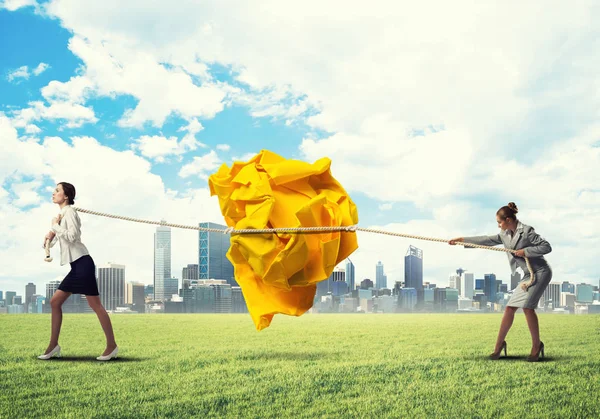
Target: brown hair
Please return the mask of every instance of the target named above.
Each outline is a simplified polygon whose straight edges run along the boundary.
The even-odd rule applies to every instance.
[[[69,205],[74,205],[74,200],[76,193],[75,187],[71,184],[66,182],[60,182],[57,184],[62,185],[62,186],[64,193],[67,197],[69,202]]]
[[[503,206],[497,211],[497,215],[499,215],[502,220],[507,220],[505,219],[510,218],[516,221],[516,214],[518,213],[518,209],[516,204],[514,202],[510,202],[507,206]]]

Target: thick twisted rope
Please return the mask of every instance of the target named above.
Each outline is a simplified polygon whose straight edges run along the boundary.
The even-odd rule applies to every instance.
[[[222,229],[168,223],[161,221],[153,221],[121,216],[93,211],[72,206],[76,211],[84,213],[123,220],[169,227],[212,232],[227,234],[265,234],[286,233],[291,234],[296,233],[305,234],[325,232],[354,232],[358,231],[421,240],[448,243],[449,240],[422,236],[399,233],[381,230],[364,228],[355,225],[349,226],[340,226],[296,227],[273,228],[257,229],[236,229],[232,228]],[[458,245],[495,251],[506,252],[515,254],[517,250],[460,242],[455,242]],[[524,256],[530,275],[530,281],[525,285],[526,289],[534,283],[534,273],[528,258]]]

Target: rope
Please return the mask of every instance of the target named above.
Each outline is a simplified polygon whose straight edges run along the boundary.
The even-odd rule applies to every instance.
[[[232,228],[222,229],[167,223],[163,221],[152,221],[133,218],[98,212],[80,208],[73,206],[74,210],[84,213],[123,220],[169,227],[220,233],[233,235],[234,234],[252,234],[301,233],[305,234],[325,232],[354,232],[358,231],[421,240],[448,243],[447,239],[434,238],[416,235],[412,235],[380,230],[359,227],[355,225],[349,226],[339,226],[295,227],[274,228],[254,229],[236,229]],[[470,247],[516,254],[517,250],[460,242],[455,243],[466,247]],[[534,281],[534,273],[528,258],[524,256],[530,275],[530,282],[525,286],[530,287]]]

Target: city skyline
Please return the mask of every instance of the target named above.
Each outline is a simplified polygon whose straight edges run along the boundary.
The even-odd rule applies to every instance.
[[[575,283],[596,283],[600,275],[597,168],[600,164],[595,97],[586,86],[595,86],[595,44],[588,32],[589,5],[523,9],[514,3],[503,15],[515,23],[509,36],[499,36],[503,27],[496,10],[481,3],[469,3],[470,13],[455,14],[459,22],[416,19],[402,13],[366,17],[366,25],[356,25],[350,8],[336,8],[338,29],[332,32],[329,24],[312,19],[316,4],[289,14],[282,2],[270,8],[280,22],[272,27],[258,10],[228,10],[224,3],[209,7],[200,1],[190,5],[194,23],[169,23],[181,31],[167,31],[160,37],[136,20],[138,16],[109,8],[97,15],[70,6],[46,8],[51,3],[31,0],[0,3],[0,89],[0,137],[3,141],[0,206],[6,217],[0,228],[0,236],[8,238],[0,253],[0,287],[13,289],[30,282],[60,279],[67,273],[57,262],[45,263],[41,242],[59,208],[50,201],[56,182],[67,181],[77,187],[76,206],[114,215],[190,225],[203,221],[226,224],[216,197],[210,194],[207,179],[223,164],[249,160],[264,148],[284,157],[313,163],[322,158],[331,159],[331,173],[357,205],[359,226],[440,239],[498,233],[495,212],[512,200],[520,207],[518,217],[551,243],[553,251],[546,257],[556,277]],[[504,254],[477,249],[466,251],[437,242],[423,242],[360,232],[357,250],[351,255],[358,279],[372,276],[372,267],[381,259],[391,284],[403,275],[402,252],[409,244],[424,250],[428,262],[423,281],[438,282],[456,265],[468,266],[473,272],[489,271],[506,280],[510,272]],[[146,283],[153,275],[152,226],[82,213],[82,241],[98,263],[117,260]],[[173,228],[172,264],[177,269],[197,259],[196,232]],[[166,5],[144,11],[150,21],[167,22],[171,11]],[[560,32],[543,31],[531,38],[529,20],[538,21],[543,14],[543,21]],[[213,25],[212,19],[227,16],[240,25]],[[565,33],[576,45],[563,55]],[[441,45],[428,38],[449,33]],[[255,36],[238,37],[240,28]],[[389,55],[389,40],[397,53]],[[407,31],[425,36],[405,37]],[[557,63],[549,74],[547,62]],[[340,39],[351,39],[351,49]]]

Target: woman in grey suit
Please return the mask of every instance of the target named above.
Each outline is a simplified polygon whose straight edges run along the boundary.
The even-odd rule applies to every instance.
[[[552,278],[552,270],[543,255],[551,252],[551,245],[536,232],[533,227],[522,223],[515,217],[519,209],[513,201],[498,210],[496,216],[498,225],[501,230],[500,234],[485,236],[462,237],[450,240],[449,244],[454,245],[459,242],[490,246],[503,244],[507,249],[518,250],[515,254],[507,252],[512,274],[519,267],[524,271],[525,276],[514,291],[507,304],[502,320],[494,352],[489,357],[493,359],[498,359],[503,349],[506,357],[506,346],[505,338],[513,323],[515,313],[520,307],[524,311],[532,339],[532,349],[527,361],[539,361],[540,355],[544,357],[544,345],[539,336],[539,323],[535,310],[540,299]],[[528,258],[534,274],[534,280],[532,281],[524,256]]]

